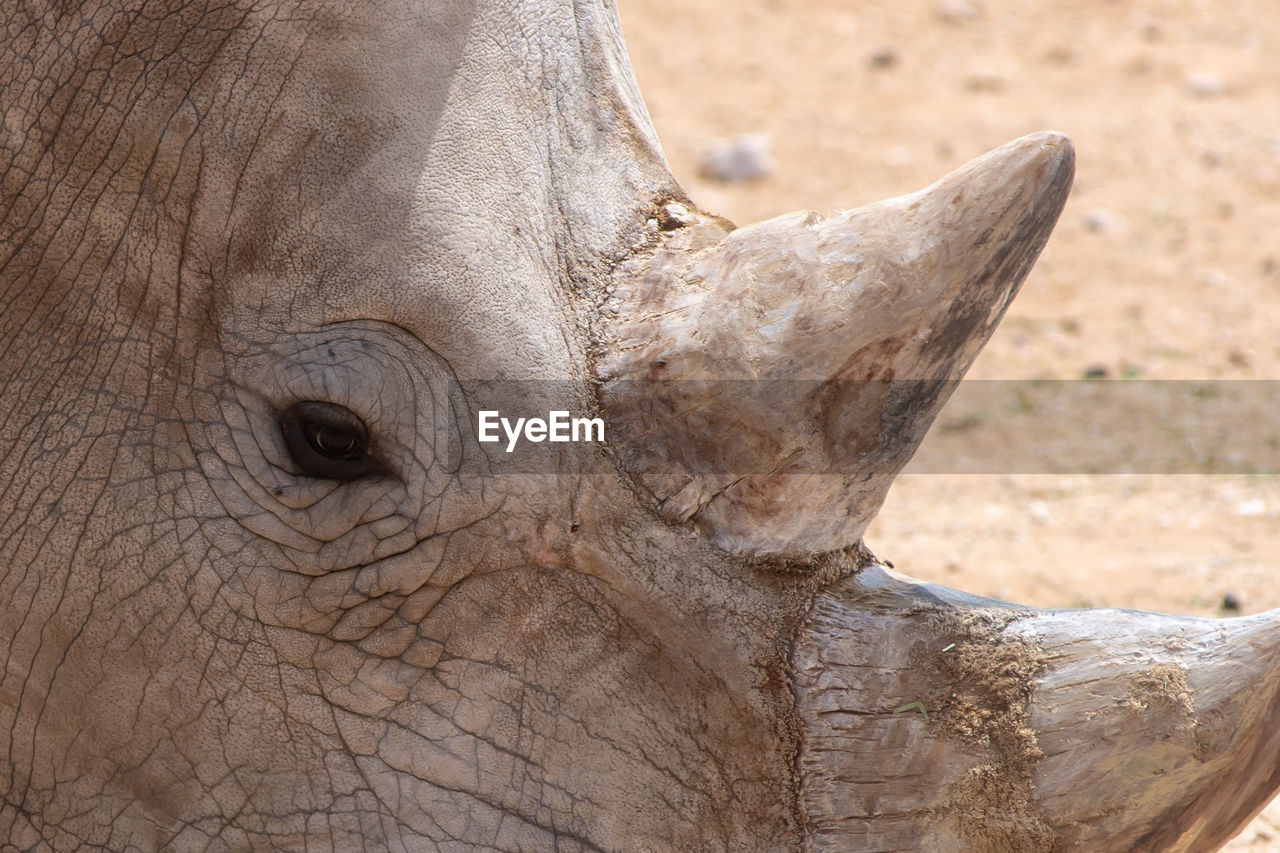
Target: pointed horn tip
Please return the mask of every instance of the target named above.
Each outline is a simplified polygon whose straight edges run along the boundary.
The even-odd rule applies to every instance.
[[[1042,152],[1053,164],[1053,172],[1056,177],[1065,178],[1065,183],[1069,186],[1074,176],[1076,155],[1074,144],[1070,138],[1062,133],[1054,131],[1045,131],[1025,137],[1030,143],[1039,145]]]
[[[992,151],[988,157],[1005,161],[1009,166],[1021,165],[1033,169],[1043,169],[1046,174],[1045,187],[1061,187],[1065,199],[1065,190],[1069,188],[1074,177],[1075,163],[1075,145],[1068,136],[1056,131],[1042,131],[1024,136]]]
[[[1061,149],[1068,153],[1074,152],[1074,147],[1072,141],[1066,134],[1058,131],[1048,130],[1031,133],[1021,138],[1013,144],[1021,142],[1028,144],[1034,144],[1047,149]]]
[[[1024,136],[989,151],[967,162],[918,194],[923,196],[938,195],[945,197],[960,187],[968,188],[967,196],[976,193],[980,197],[985,197],[1002,206],[1011,202],[1020,206],[1024,201],[1015,202],[1006,194],[1012,192],[1028,202],[1032,197],[1064,204],[1074,178],[1075,166],[1074,145],[1066,135],[1050,130]]]
[[[992,153],[1016,150],[1025,152],[1029,154],[1039,154],[1047,158],[1060,158],[1066,160],[1074,160],[1074,143],[1066,134],[1056,131],[1040,131],[1023,136],[995,149]]]

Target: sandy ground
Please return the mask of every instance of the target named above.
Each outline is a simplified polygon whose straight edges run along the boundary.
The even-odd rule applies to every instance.
[[[742,224],[800,208],[827,213],[921,188],[972,157],[1028,132],[1054,128],[1074,138],[1078,156],[1076,186],[1051,244],[970,376],[1000,380],[1079,379],[1092,370],[1117,381],[1138,381],[1171,398],[1196,387],[1146,381],[1280,379],[1280,51],[1280,7],[1271,0],[688,0],[619,0],[637,76],[674,170],[699,205]],[[1062,405],[953,400],[866,536],[872,548],[910,574],[986,595],[1049,607],[1127,607],[1211,617],[1225,615],[1224,597],[1246,614],[1280,606],[1274,570],[1280,550],[1280,482],[1252,454],[1274,436],[1255,440],[1241,459],[1203,448],[1204,433],[1161,445],[1155,458],[1125,476],[1114,463],[1052,467],[1035,459],[1036,438],[1055,430],[1080,447],[1109,440],[1088,401]],[[775,168],[764,178],[730,184],[699,175],[699,160],[711,145],[744,134],[765,134]],[[1280,807],[1273,804],[1227,850],[1280,851]],[[1001,465],[1000,449],[1014,446],[1034,451]],[[1265,406],[1262,415],[1226,415],[1270,427]],[[955,473],[973,455],[982,474]]]

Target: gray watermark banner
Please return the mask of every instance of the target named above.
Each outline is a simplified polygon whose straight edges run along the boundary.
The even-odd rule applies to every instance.
[[[588,469],[626,451],[627,442],[650,441],[683,470],[710,474],[743,474],[759,471],[752,455],[733,452],[742,435],[777,435],[779,455],[795,459],[783,468],[787,473],[853,475],[878,461],[859,448],[909,443],[914,402],[949,396],[907,470],[916,474],[1280,474],[1280,380],[1125,380],[906,380],[859,382],[750,381],[734,380],[616,383],[603,390],[604,406],[585,384],[549,381],[464,383],[473,439],[484,432],[483,451],[499,471],[549,472],[563,470],[567,457]],[[789,443],[814,445],[814,435],[831,427],[836,411],[847,433],[828,434],[830,452],[792,452]],[[625,399],[626,420],[609,404],[610,400]],[[721,440],[725,452],[707,454],[703,447]]]

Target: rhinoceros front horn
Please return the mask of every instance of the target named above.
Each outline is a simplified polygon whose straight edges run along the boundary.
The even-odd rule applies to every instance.
[[[1051,233],[1069,191],[1075,166],[1072,145],[1062,134],[1040,133],[1015,141],[971,162],[922,192],[823,218],[811,212],[795,213],[731,231],[720,221],[668,205],[660,223],[674,229],[655,251],[621,268],[615,294],[619,310],[601,366],[602,396],[622,463],[654,496],[668,519],[696,522],[727,550],[757,556],[797,558],[855,545],[951,391],[994,329]]]
[[[653,211],[659,245],[619,269],[600,390],[620,461],[673,523],[693,522],[731,552],[795,561],[854,545],[948,396],[992,331],[1038,255],[1061,211],[1074,173],[1072,145],[1059,134],[1036,134],[990,152],[922,192],[823,219],[811,213],[794,214],[736,230],[672,201]],[[1209,851],[1239,829],[1279,786],[1280,636],[1276,613],[1222,622],[1118,611],[1037,611],[912,581],[857,549],[811,598],[789,649],[789,687],[802,732],[795,765],[808,848],[849,853],[901,850],[1055,851]]]

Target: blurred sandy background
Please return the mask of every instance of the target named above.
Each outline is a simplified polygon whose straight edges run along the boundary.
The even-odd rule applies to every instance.
[[[1268,0],[618,0],[639,82],[676,174],[699,205],[742,224],[800,208],[828,213],[922,188],[967,160],[1018,136],[1045,128],[1066,132],[1078,146],[1076,186],[1049,247],[970,376],[1004,379],[1078,379],[1090,372],[1113,379],[1280,379],[1280,6]],[[909,467],[866,537],[872,549],[909,574],[981,594],[1047,607],[1111,606],[1215,617],[1280,607],[1280,481],[1269,475],[912,474]],[[946,409],[916,461],[964,447],[989,449],[1026,439],[1027,422],[1005,409],[957,412]],[[712,145],[746,133],[768,139],[774,169],[755,180],[725,183],[699,174],[700,159]],[[1228,850],[1280,851],[1280,807],[1273,804]],[[1057,418],[1070,431],[1071,412]]]

